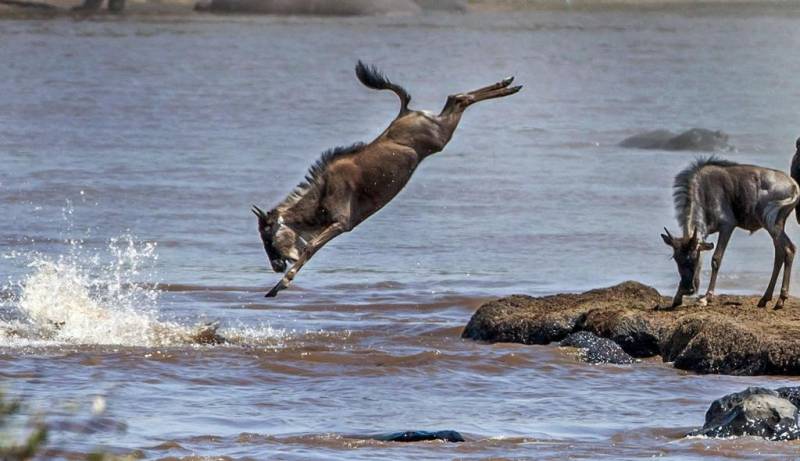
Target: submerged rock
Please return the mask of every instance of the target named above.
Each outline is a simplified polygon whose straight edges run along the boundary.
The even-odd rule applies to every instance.
[[[797,298],[789,298],[783,310],[774,311],[757,308],[758,296],[738,296],[718,295],[709,306],[684,305],[670,311],[656,307],[670,305],[670,299],[662,296],[654,289],[640,283],[628,281],[612,287],[592,290],[581,294],[562,294],[540,297],[516,295],[485,303],[474,314],[462,333],[463,338],[492,342],[514,342],[528,344],[547,344],[564,339],[570,333],[585,331],[613,341],[632,357],[649,357],[658,355],[678,368],[697,372],[746,375],[767,374],[800,375],[800,303]]]
[[[573,347],[579,349],[581,358],[585,361],[592,364],[608,363],[613,364],[629,364],[634,362],[633,358],[628,354],[616,343],[609,339],[600,337],[592,333],[585,331],[580,331],[569,335],[559,343],[561,347]]]
[[[450,442],[464,442],[465,440],[461,434],[456,431],[448,430],[431,432],[427,431],[409,431],[384,434],[370,437],[375,440],[397,442],[414,442],[440,440]]]
[[[711,437],[754,436],[762,437],[772,440],[792,440],[800,438],[800,428],[797,421],[798,409],[791,401],[783,397],[776,391],[759,387],[750,387],[743,391],[725,396],[713,402],[707,412],[703,428],[693,432],[689,435],[701,435]]]
[[[707,152],[730,149],[729,136],[721,131],[715,131],[699,128],[693,128],[682,133],[677,134],[667,130],[656,130],[643,133],[627,138],[620,143],[622,147],[643,149],[681,151],[703,151]]]
[[[217,331],[219,327],[219,322],[212,322],[199,326],[195,332],[189,338],[190,342],[197,344],[212,345],[224,344],[228,342],[227,339],[220,335]]]
[[[423,10],[428,11],[462,12],[467,12],[469,9],[466,0],[414,0]]]

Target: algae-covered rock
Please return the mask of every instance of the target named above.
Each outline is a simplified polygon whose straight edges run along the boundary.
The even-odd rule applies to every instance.
[[[461,337],[488,342],[515,342],[527,344],[546,344],[564,339],[570,333],[585,331],[613,341],[633,357],[661,356],[664,361],[671,362],[677,368],[703,373],[751,375],[766,374],[800,375],[800,301],[790,297],[782,311],[767,310],[756,307],[760,296],[737,296],[719,295],[707,306],[686,304],[675,309],[664,309],[659,306],[670,306],[670,299],[663,297],[654,289],[640,283],[628,281],[612,287],[592,290],[581,294],[562,294],[539,297],[516,295],[485,303],[474,313]]]

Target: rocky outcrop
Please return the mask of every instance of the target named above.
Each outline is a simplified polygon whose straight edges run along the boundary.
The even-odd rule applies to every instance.
[[[750,387],[744,391],[728,395],[713,402],[706,414],[704,427],[689,434],[711,437],[756,436],[772,440],[794,440],[800,438],[800,427],[798,427],[798,408],[792,401],[784,397],[777,391],[759,387]],[[784,391],[790,389],[792,394],[796,396],[798,388],[783,388]]]
[[[679,151],[702,151],[709,152],[730,149],[729,137],[726,133],[699,128],[693,128],[679,134],[666,130],[656,130],[643,133],[627,138],[620,143],[620,147],[643,149]]]
[[[628,354],[615,342],[607,338],[603,338],[586,331],[579,331],[581,332],[572,333],[560,342],[560,347],[570,347],[578,349],[580,358],[587,363],[596,364],[606,363],[615,364],[629,364],[634,362],[633,358]]]
[[[477,310],[463,331],[462,337],[489,342],[514,342],[528,344],[546,344],[564,339],[570,333],[586,331],[613,341],[633,357],[649,357],[658,355],[678,368],[703,373],[751,375],[764,374],[800,375],[800,302],[795,298],[788,299],[784,309],[776,311],[757,308],[758,296],[736,296],[720,295],[708,306],[687,304],[672,310],[661,307],[670,305],[670,299],[660,295],[655,289],[636,282],[626,282],[612,287],[593,290],[580,294],[563,294],[540,297],[516,295],[486,303]]]

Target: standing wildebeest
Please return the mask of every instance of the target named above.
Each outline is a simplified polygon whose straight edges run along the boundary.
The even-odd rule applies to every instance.
[[[795,251],[795,247],[784,231],[785,220],[798,203],[800,192],[797,182],[783,172],[751,165],[742,165],[713,157],[696,161],[677,175],[674,184],[674,197],[676,214],[683,231],[683,237],[673,237],[665,227],[666,234],[660,234],[665,243],[674,249],[673,257],[677,264],[681,280],[672,304],[673,308],[681,304],[683,295],[691,295],[698,290],[701,264],[701,251],[714,249],[714,245],[704,241],[708,235],[719,232],[717,247],[712,258],[712,271],[708,289],[704,301],[712,301],[717,277],[723,255],[732,233],[736,227],[754,232],[764,227],[773,239],[775,251],[773,271],[767,290],[758,303],[758,307],[765,307],[767,302],[771,300],[778,274],[782,264],[784,270],[780,296],[774,307],[779,310],[788,296],[792,263]]]
[[[415,111],[408,108],[411,97],[405,89],[389,80],[373,66],[368,66],[359,61],[355,69],[358,79],[367,87],[378,90],[391,90],[399,96],[401,104],[399,113],[386,130],[370,143],[329,150],[310,168],[305,180],[282,202],[267,213],[254,205],[252,210],[258,218],[259,232],[271,266],[276,273],[286,271],[286,260],[294,263],[278,284],[273,287],[266,296],[271,297],[287,287],[304,264],[324,245],[339,234],[349,231],[387,204],[402,190],[421,161],[428,156],[442,150],[449,141],[465,109],[476,102],[510,95],[520,91],[520,86],[510,87],[513,77],[480,89],[448,96],[446,103],[440,114],[436,115],[425,111]]]

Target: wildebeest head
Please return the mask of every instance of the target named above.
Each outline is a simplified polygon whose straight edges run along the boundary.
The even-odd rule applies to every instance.
[[[292,262],[297,260],[299,256],[296,245],[298,238],[297,234],[290,228],[284,224],[283,219],[278,212],[274,211],[266,212],[254,205],[251,210],[258,217],[258,230],[272,269],[276,272],[285,272],[287,265],[287,261]]]
[[[680,278],[680,283],[673,304],[673,308],[681,303],[683,295],[690,295],[695,293],[699,287],[701,264],[701,251],[712,250],[715,244],[703,241],[699,238],[696,228],[691,236],[681,237],[673,237],[665,227],[666,234],[660,234],[665,243],[673,249],[673,258],[677,265]]]

